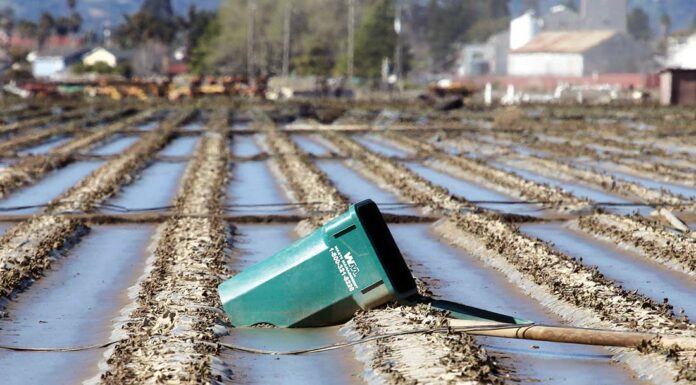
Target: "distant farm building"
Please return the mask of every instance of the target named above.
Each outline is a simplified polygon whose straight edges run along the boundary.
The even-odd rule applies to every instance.
[[[72,65],[80,62],[87,50],[83,49],[75,50],[70,48],[60,47],[58,48],[52,48],[41,51],[32,56],[31,65],[32,63],[32,73],[35,78],[56,78],[67,74],[68,68]]]
[[[689,36],[670,38],[668,42],[667,56],[665,66],[671,68],[692,69],[696,69],[696,33]]]
[[[696,106],[696,69],[665,69],[660,74],[660,100],[662,105],[691,105]]]
[[[82,58],[82,62],[84,65],[91,66],[101,62],[113,68],[119,64],[128,61],[132,57],[132,53],[129,51],[109,49],[102,47],[96,47],[85,53]]]
[[[639,72],[651,63],[649,51],[630,37],[614,30],[585,30],[578,31],[543,32],[531,39],[528,43],[521,47],[510,51],[508,58],[508,74],[515,76],[578,76],[607,73],[618,73]]]

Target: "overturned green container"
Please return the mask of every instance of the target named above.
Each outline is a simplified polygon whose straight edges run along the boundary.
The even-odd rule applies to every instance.
[[[495,320],[502,322],[525,323],[514,318],[454,303],[429,299],[418,295],[415,282],[376,204],[369,199],[351,206],[347,212],[330,221],[306,237],[222,283],[218,289],[223,308],[234,326],[250,326],[260,324],[270,324],[281,327],[310,327],[340,324],[352,318],[356,311],[370,309],[392,301],[411,304],[426,302],[451,312],[458,318]]]

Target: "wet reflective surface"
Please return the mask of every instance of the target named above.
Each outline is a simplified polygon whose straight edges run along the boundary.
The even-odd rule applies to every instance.
[[[2,209],[7,208],[22,206],[42,205],[47,203],[60,195],[100,166],[105,162],[98,161],[81,161],[69,165],[48,175],[37,183],[33,185],[14,192],[6,199],[0,201],[0,213],[5,214],[26,214],[35,213],[43,209],[35,207],[16,209]]]
[[[19,155],[38,155],[47,154],[51,150],[59,146],[68,142],[73,138],[69,137],[58,137],[56,138],[52,138],[45,142],[37,146],[30,147],[19,151],[18,152]]]
[[[520,227],[521,231],[531,236],[539,238],[554,245],[557,249],[571,256],[582,259],[583,264],[598,266],[600,271],[608,278],[614,280],[626,289],[630,291],[637,289],[660,304],[664,298],[669,298],[669,302],[674,306],[675,314],[682,308],[689,317],[696,317],[696,281],[684,274],[680,274],[640,256],[625,250],[620,249],[609,243],[594,240],[579,233],[566,228],[561,223],[548,223],[546,224],[524,224]]]
[[[271,172],[267,161],[245,161],[234,163],[227,191],[226,203],[231,207],[227,208],[231,214],[251,214],[255,215],[270,214],[297,213],[296,205],[290,205],[291,201],[280,187]]]
[[[8,318],[0,319],[0,344],[31,347],[66,347],[106,343],[109,339],[112,329],[112,321],[128,301],[126,289],[135,283],[144,268],[145,250],[155,228],[148,226],[97,226],[66,256],[57,260],[43,278],[37,281],[7,305]],[[95,349],[81,352],[16,352],[0,351],[0,369],[3,384],[75,384],[96,374],[104,349]]]
[[[658,189],[663,189],[674,194],[681,195],[687,198],[696,198],[696,189],[686,186],[673,183],[665,182],[645,177],[641,177],[626,173],[614,170],[610,167],[603,167],[602,170],[611,175],[619,179],[635,183],[647,188]],[[693,177],[696,178],[696,173]]]
[[[177,191],[180,180],[186,167],[186,163],[182,162],[157,162],[144,169],[138,179],[122,189],[116,196],[108,200],[107,203],[124,207],[130,209],[140,209],[167,206],[171,205],[173,199]]]
[[[160,152],[160,155],[167,156],[187,156],[192,154],[195,147],[199,139],[198,137],[180,137],[175,139]]]
[[[489,189],[475,183],[460,179],[418,163],[409,162],[405,165],[410,169],[431,182],[446,188],[451,193],[464,198],[469,201],[484,201],[487,203],[476,203],[477,206],[488,209],[501,212],[525,215],[540,215],[543,213],[542,209],[534,205],[520,204],[490,203],[490,201],[509,202],[523,202],[520,200],[500,193],[494,190]]]
[[[317,156],[324,156],[329,154],[329,150],[309,135],[292,135],[292,140],[304,151],[310,154]]]
[[[160,121],[158,120],[151,120],[153,121],[146,122],[142,124],[136,126],[135,129],[145,131],[151,131],[159,127]]]
[[[119,136],[105,144],[100,146],[93,149],[90,153],[94,155],[107,156],[118,155],[140,139],[138,136]]]
[[[232,151],[233,155],[240,157],[252,157],[257,155],[263,152],[256,142],[254,135],[234,135],[232,142]]]
[[[536,173],[505,163],[496,162],[493,166],[514,173],[524,178],[538,183],[545,184],[565,190],[578,197],[583,197],[595,202],[608,203],[611,205],[604,206],[608,211],[619,214],[629,214],[637,211],[643,215],[647,215],[655,209],[647,206],[612,206],[611,204],[628,204],[633,202],[626,199],[605,192],[599,189],[577,183],[573,183],[558,179],[549,177]]]
[[[381,211],[385,212],[401,214],[417,214],[417,210],[407,205],[403,205],[399,199],[392,193],[380,188],[357,172],[340,161],[325,161],[323,160],[316,163],[319,168],[325,173],[340,192],[349,198],[351,203],[356,203],[366,199],[371,199],[378,204]]]
[[[352,138],[370,150],[376,152],[385,156],[396,157],[405,157],[412,154],[400,148],[398,148],[383,141],[378,141],[377,139],[367,136],[357,136],[357,135]]]
[[[535,301],[525,295],[507,281],[503,274],[483,265],[476,259],[438,239],[427,225],[389,225],[399,247],[415,275],[426,279],[434,293],[440,298],[543,323],[558,323],[558,319],[548,313]],[[531,341],[482,337],[476,339],[497,356],[504,356],[503,365],[513,365],[522,384],[612,384],[635,383],[628,373],[612,362],[610,354],[604,349],[571,344],[559,344]]]
[[[223,350],[221,358],[234,372],[231,383],[240,384],[351,384],[360,382],[360,367],[356,363],[351,349],[340,349],[329,352],[299,356],[269,356]],[[229,328],[230,335],[224,338],[222,342],[261,349],[285,351],[330,344],[343,341],[342,337],[338,335],[338,327],[291,329]],[[232,256],[230,263],[233,270],[239,271],[260,261],[290,245],[295,239],[292,233],[293,225],[252,226],[239,226],[234,245],[237,249]]]
[[[195,121],[188,123],[181,127],[181,129],[188,131],[197,131],[202,130],[204,126],[203,122],[199,121]]]

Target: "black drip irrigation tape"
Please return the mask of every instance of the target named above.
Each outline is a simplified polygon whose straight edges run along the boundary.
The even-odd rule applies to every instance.
[[[290,210],[299,207],[306,207],[319,205],[326,202],[298,202],[294,203],[274,203],[242,204],[222,205],[223,211],[230,212],[238,210],[236,209],[257,208],[276,208],[281,207]],[[136,208],[131,208],[113,204],[103,203],[94,206],[94,208],[115,212],[128,213],[136,213],[169,210],[174,209],[173,205]],[[522,205],[545,205],[543,204],[555,205],[560,202],[544,201],[515,201],[493,200],[473,200],[465,202],[472,204]],[[589,206],[604,207],[651,207],[655,208],[657,205],[644,203],[594,202]],[[12,206],[0,206],[0,213],[14,211],[49,207],[56,204],[45,203],[47,204],[24,205]],[[426,206],[425,204],[415,203],[385,202],[381,203],[377,202],[377,206],[393,208],[414,208]],[[688,202],[672,204],[660,204],[659,207],[677,207],[692,204]],[[45,214],[74,214],[80,211],[65,211],[67,212],[49,213]],[[60,204],[72,203],[68,201],[61,201]]]
[[[438,333],[443,334],[459,332],[471,332],[493,330],[504,330],[517,329],[534,325],[535,324],[515,325],[497,325],[483,325],[472,327],[446,327],[417,329],[394,332],[368,336],[358,340],[325,345],[315,347],[296,350],[284,351],[279,351],[260,349],[242,346],[234,344],[218,343],[218,345],[227,349],[242,352],[263,355],[301,355],[325,352],[336,350],[379,340],[402,336],[418,334],[429,334]],[[44,347],[26,347],[6,345],[0,345],[0,350],[16,352],[53,353],[60,352],[74,352],[91,350],[103,348],[125,341],[125,339],[120,340],[115,340],[100,344],[69,347],[58,347],[54,348]],[[152,339],[166,339],[166,336],[153,336]]]

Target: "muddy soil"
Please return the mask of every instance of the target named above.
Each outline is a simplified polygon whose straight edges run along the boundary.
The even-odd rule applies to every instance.
[[[589,203],[561,190],[555,189],[546,185],[523,179],[516,174],[497,169],[480,160],[467,158],[462,156],[453,156],[445,153],[426,142],[414,140],[397,133],[392,132],[385,135],[390,139],[418,150],[425,154],[434,158],[440,163],[442,167],[459,177],[466,176],[473,179],[477,182],[488,186],[499,191],[515,196],[527,201],[542,202],[548,207],[554,207],[563,211],[576,211],[587,209]]]
[[[51,202],[44,212],[44,216],[38,216],[15,226],[0,238],[0,295],[4,297],[23,287],[31,280],[39,279],[45,269],[49,267],[54,258],[54,251],[70,245],[80,233],[84,222],[74,218],[62,217],[56,214],[67,211],[89,211],[119,190],[121,185],[131,182],[133,174],[140,170],[154,153],[168,142],[171,136],[170,131],[181,122],[187,119],[191,112],[186,110],[167,124],[163,124],[160,130],[144,137],[120,156],[97,169],[66,192]]]
[[[187,169],[175,203],[181,214],[205,214],[207,217],[175,217],[163,223],[151,264],[137,289],[136,306],[124,311],[128,316],[121,329],[114,332],[124,339],[106,353],[105,370],[97,381],[104,384],[176,382],[195,383],[220,382],[232,373],[218,359],[220,348],[216,343],[225,330],[216,289],[225,271],[227,240],[225,223],[220,218],[228,167],[229,154],[227,137],[218,131],[227,123],[225,118],[221,125],[211,127],[201,140]]]
[[[148,117],[151,113],[149,110],[143,113],[114,123],[102,128],[98,131],[83,136],[79,136],[53,149],[46,154],[42,155],[27,157],[18,161],[11,166],[0,170],[0,197],[6,196],[11,192],[22,186],[33,183],[51,171],[69,164],[73,159],[73,155],[79,151],[89,148],[106,139],[124,127]]]
[[[145,249],[154,230],[154,226],[109,226],[93,228],[74,249],[65,256],[56,260],[46,277],[18,295],[5,309],[5,317],[0,320],[0,343],[7,345],[39,347],[56,347],[97,345],[109,340],[113,318],[117,317],[120,308],[127,303],[126,289],[133,284],[144,267]],[[0,356],[0,369],[3,373],[3,385],[35,383],[76,384],[86,378],[94,375],[104,349],[94,349],[85,351],[69,353],[55,352],[36,353],[30,352],[3,352]]]
[[[465,214],[461,213],[467,206],[452,199],[446,191],[434,189],[441,194],[425,193],[423,188],[419,188],[419,177],[408,170],[391,163],[387,159],[378,157],[358,145],[354,145],[347,139],[333,134],[329,137],[343,148],[351,149],[353,157],[363,162],[363,167],[371,169],[385,181],[396,186],[406,198],[428,204],[435,210],[447,213],[452,222],[453,229],[458,229],[459,238],[471,237],[478,238],[476,250],[481,247],[489,253],[496,253],[513,265],[515,270],[536,284],[545,287],[561,301],[571,306],[579,306],[593,316],[571,320],[582,326],[593,326],[589,320],[598,317],[610,322],[614,327],[637,328],[642,330],[680,332],[686,328],[689,335],[694,334],[693,326],[689,324],[687,319],[675,316],[670,305],[657,303],[640,294],[623,290],[620,286],[601,275],[597,270],[586,267],[574,259],[555,250],[542,242],[527,238],[520,234],[516,228],[495,218],[472,212]],[[675,365],[664,355],[661,364],[667,373],[665,378],[676,379],[682,378],[676,372],[689,370],[689,356],[679,359]],[[633,369],[640,370],[639,366]]]

